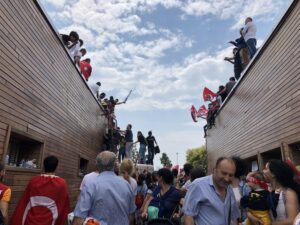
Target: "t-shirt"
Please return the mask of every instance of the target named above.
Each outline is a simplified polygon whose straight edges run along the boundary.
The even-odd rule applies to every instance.
[[[80,64],[80,68],[81,72],[84,76],[87,81],[88,81],[89,78],[91,74],[92,70],[92,68],[90,64],[89,63],[85,61],[81,61]]]
[[[256,37],[256,25],[252,22],[248,22],[244,27],[243,31],[242,31],[245,42],[246,41],[253,38],[254,40]]]
[[[95,84],[91,84],[93,85],[89,85],[90,88],[95,97],[97,97],[97,94],[99,94],[99,89],[100,89],[99,85]]]
[[[154,148],[155,137],[153,136],[149,136],[145,139],[147,140],[148,148]]]
[[[126,130],[125,137],[126,142],[133,142],[133,134],[131,130]]]
[[[269,192],[266,190],[258,190],[256,191],[254,190],[250,192],[248,196],[245,196],[241,198],[241,205],[243,208],[247,208],[246,207],[253,210],[269,210],[270,208],[268,204],[268,200]]]
[[[130,185],[134,195],[135,197],[137,194],[137,183],[135,179],[131,177],[130,178]]]
[[[227,94],[229,94],[234,86],[236,82],[228,81],[230,82],[227,82],[225,86]]]
[[[178,190],[173,186],[171,186],[167,192],[163,195],[160,194],[161,188],[158,186],[154,191],[152,195],[153,198],[149,205],[152,206],[159,208],[158,218],[170,218],[179,203],[182,196],[181,192]]]
[[[69,54],[72,59],[73,61],[76,55],[77,57],[80,53],[80,43],[78,42],[69,49],[68,50]],[[74,43],[69,44],[71,45]]]
[[[147,145],[146,140],[144,136],[140,136],[139,134],[138,138],[138,142],[143,145]]]

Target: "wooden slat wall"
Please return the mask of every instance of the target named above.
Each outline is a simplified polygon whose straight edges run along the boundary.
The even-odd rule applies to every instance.
[[[56,35],[47,22],[34,0],[1,0],[0,5],[0,157],[4,158],[3,151],[9,125],[13,129],[27,133],[44,141],[44,156],[51,154],[58,156],[60,161],[57,174],[67,180],[73,206],[77,197],[79,184],[81,180],[78,176],[78,163],[80,154],[94,165],[95,156],[101,149],[102,138],[106,122],[101,108],[88,88],[84,80],[76,69]],[[29,179],[38,173],[33,171],[25,171],[8,170],[6,180],[13,190],[10,208],[10,214],[13,209]]]
[[[289,10],[279,25],[275,35],[271,35],[268,43],[246,73],[243,79],[236,88],[235,92],[228,100],[220,111],[216,119],[216,126],[208,131],[207,146],[210,170],[218,157],[223,156],[237,155],[246,158],[250,157],[260,152],[268,151],[280,147],[283,142],[290,144],[300,141],[300,53],[300,1],[294,1]],[[263,27],[258,27],[258,29],[263,29]]]

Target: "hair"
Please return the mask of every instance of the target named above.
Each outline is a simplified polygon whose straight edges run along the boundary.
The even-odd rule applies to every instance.
[[[159,174],[157,175],[163,178],[161,179],[165,182],[164,183],[171,185],[173,184],[173,176],[172,172],[168,169],[167,168],[163,168],[159,170],[158,170],[157,174]]]
[[[82,55],[82,56],[86,54],[87,52],[88,51],[84,48],[81,48],[80,51]]]
[[[152,172],[152,180],[153,182],[157,182],[157,171],[153,171],[155,172]]]
[[[116,157],[114,153],[110,152],[112,154],[110,155],[101,155],[105,152],[101,152],[103,153],[98,154],[96,158],[96,161],[99,172],[108,171],[114,171],[116,161]]]
[[[219,157],[216,162],[215,167],[216,169],[218,167],[220,163],[224,160],[226,160],[230,162],[235,165],[235,163],[233,159],[228,157]]]
[[[289,188],[295,191],[297,195],[299,204],[300,202],[300,186],[298,185],[294,179],[294,175],[295,175],[292,169],[287,163],[280,160],[273,159],[268,162],[269,168],[271,172],[274,176],[276,181],[282,186],[286,188]]]
[[[79,36],[77,32],[73,31],[72,30],[69,34],[69,37],[73,36],[76,40],[79,40]]]
[[[143,185],[144,181],[145,181],[146,177],[142,172],[140,175],[139,173],[137,180],[137,184],[140,185],[138,186]]]
[[[152,135],[152,131],[148,131],[148,135]]]
[[[250,17],[245,18],[251,21],[252,21],[254,20]]]
[[[185,174],[189,176],[190,175],[190,171],[194,168],[193,167],[191,164],[187,163],[185,165],[184,163],[184,168],[183,169],[185,173]]]
[[[235,81],[236,80],[235,77],[230,77],[229,80],[231,81]]]
[[[129,126],[131,130],[132,126],[131,124],[130,124],[128,124],[128,128]]]
[[[4,165],[0,163],[0,172],[4,170],[5,169]]]
[[[45,173],[51,173],[55,172],[56,169],[58,165],[59,161],[57,157],[55,156],[49,156],[45,158],[43,162],[44,168]]]
[[[84,42],[83,41],[82,39],[79,39],[80,47],[82,46]]]
[[[172,173],[174,177],[177,177],[178,175],[178,169],[174,168],[173,170],[172,168]]]
[[[130,180],[130,177],[133,172],[134,166],[133,162],[131,162],[133,161],[129,159],[125,159],[121,162],[120,167],[120,172],[123,176],[125,180],[126,179],[129,183]]]
[[[150,187],[151,183],[153,182],[152,177],[152,175],[149,171],[146,175],[146,178],[145,179],[147,187]]]
[[[251,177],[253,177],[261,181],[266,182],[266,181],[262,172],[258,171],[253,172],[251,173]]]
[[[202,167],[195,167],[197,168],[193,168],[190,173],[191,178],[191,182],[193,182],[195,179],[200,178],[206,176],[206,175]]]
[[[248,172],[248,167],[247,162],[239,157],[235,156],[231,157],[232,161],[233,160],[236,167],[236,173],[235,171],[234,177],[235,177],[240,179],[241,176],[245,176]]]
[[[222,90],[226,87],[224,85],[220,85],[219,88],[219,90]]]

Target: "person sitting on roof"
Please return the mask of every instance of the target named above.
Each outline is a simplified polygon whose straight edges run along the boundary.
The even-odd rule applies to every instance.
[[[217,92],[218,96],[217,98],[220,104],[221,105],[225,100],[227,96],[227,92],[226,91],[225,86],[221,85],[219,87],[219,91]]]
[[[234,75],[236,80],[238,80],[240,77],[243,70],[243,68],[241,58],[239,53],[238,48],[234,48],[233,51],[233,57],[225,57],[224,60],[229,62],[233,64],[234,64]]]
[[[77,32],[73,31],[71,31],[69,35],[64,34],[60,34],[61,39],[64,45],[67,47],[69,46],[71,42],[72,42],[72,43],[77,41],[79,40],[79,36]]]
[[[230,77],[229,80],[230,81],[226,83],[225,87],[222,91],[218,92],[219,95],[223,95],[221,94],[226,93],[227,97],[236,83],[235,79],[234,77]]]
[[[85,48],[81,48],[78,52],[75,53],[74,59],[74,63],[79,67],[80,67],[80,62],[81,56],[82,58],[85,54],[86,56],[87,50]]]
[[[240,56],[241,61],[243,69],[247,66],[250,61],[250,57],[247,44],[246,43],[243,37],[242,32],[244,28],[241,28],[240,31],[240,38],[239,38],[234,41],[230,41],[229,43],[233,44],[238,50],[238,52]]]
[[[92,72],[92,68],[90,64],[91,61],[90,58],[86,58],[88,59],[85,59],[81,61],[80,62],[80,68],[81,72],[85,78],[86,80],[87,82],[89,78],[90,77]]]

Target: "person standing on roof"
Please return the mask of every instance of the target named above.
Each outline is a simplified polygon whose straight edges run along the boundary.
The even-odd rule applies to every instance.
[[[128,124],[125,132],[125,139],[126,143],[125,148],[125,157],[127,158],[131,158],[131,152],[133,145],[133,134],[131,128],[132,130],[132,125],[130,124]]]
[[[146,139],[148,146],[148,163],[151,165],[153,165],[153,161],[155,153],[155,149],[154,142],[157,146],[157,144],[156,140],[154,136],[152,136],[152,131],[149,131],[148,133],[148,137]]]
[[[256,46],[257,42],[256,37],[256,26],[254,23],[252,18],[251,17],[247,17],[245,21],[245,25],[242,31],[242,36],[243,34],[244,39],[247,44],[250,55],[251,60],[257,51]]]

